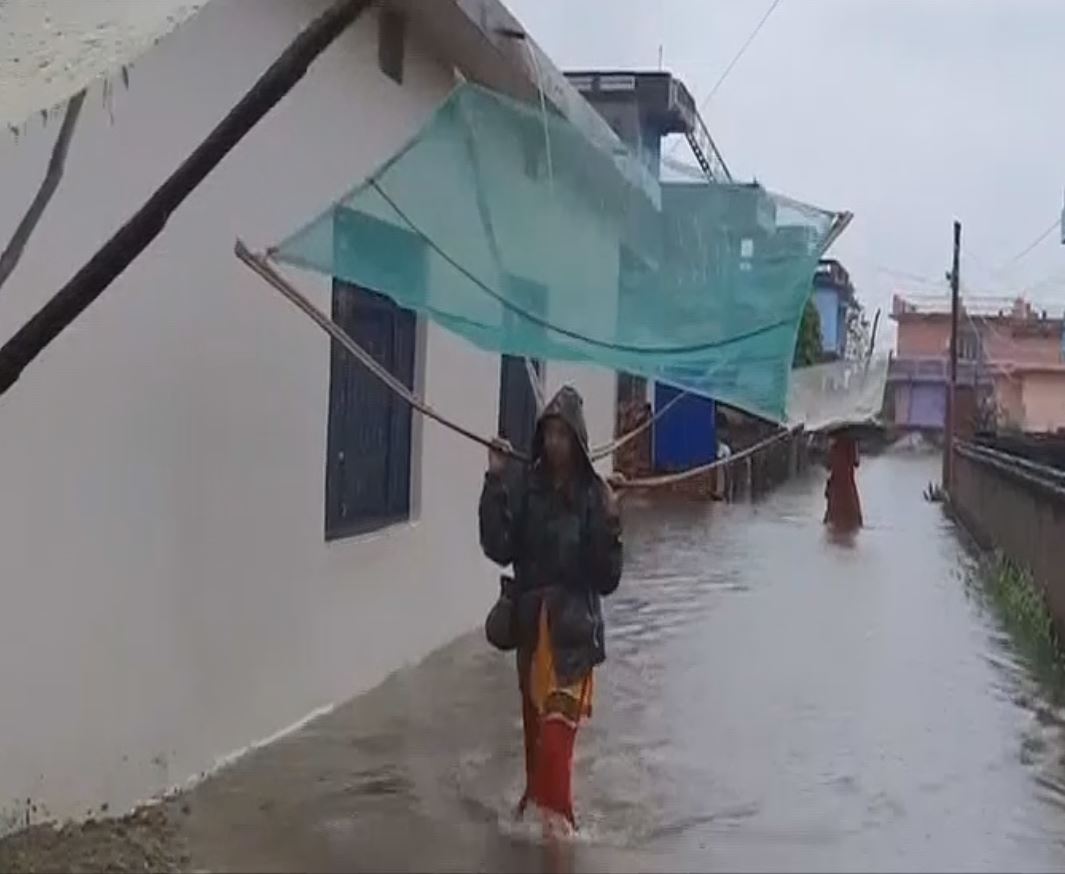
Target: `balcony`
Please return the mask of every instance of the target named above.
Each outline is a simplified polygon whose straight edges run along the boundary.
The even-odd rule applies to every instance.
[[[946,383],[949,379],[949,364],[947,359],[940,357],[926,358],[892,358],[889,367],[888,382],[898,382]],[[992,370],[987,364],[982,364],[972,361],[959,361],[957,374],[958,384],[963,385],[989,384]]]

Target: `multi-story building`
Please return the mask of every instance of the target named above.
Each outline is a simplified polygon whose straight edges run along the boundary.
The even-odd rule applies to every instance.
[[[718,177],[728,174],[699,116],[695,101],[686,86],[667,71],[586,71],[567,72],[568,80],[599,113],[656,178],[661,174],[661,141],[672,133],[686,136],[703,170]],[[661,469],[685,468],[715,459],[717,451],[715,405],[711,399],[690,395],[682,399],[670,415],[655,425],[652,442],[655,465]],[[650,398],[656,407],[672,402],[679,391],[663,382],[649,388],[645,378],[622,373],[617,375],[618,429],[624,431],[632,414],[640,414]],[[750,210],[759,211],[755,189],[738,188],[728,193],[731,198],[746,198],[751,201]],[[619,318],[626,318],[626,300],[623,293],[618,302]],[[730,229],[722,227],[722,236],[727,237]],[[762,198],[765,204],[772,205],[768,198]]]
[[[851,311],[857,308],[854,286],[847,270],[835,259],[823,259],[819,264],[814,276],[812,298],[819,316],[822,344],[822,360],[831,361],[846,357],[848,343],[848,325]]]
[[[106,808],[114,812],[176,786],[249,745],[380,682],[388,673],[478,626],[499,579],[477,545],[475,508],[486,462],[484,450],[422,420],[358,364],[292,317],[231,254],[237,230],[254,242],[276,240],[377,168],[421,128],[463,78],[526,101],[538,99],[541,84],[555,108],[592,138],[617,139],[498,0],[373,3],[313,64],[302,81],[246,136],[172,215],[157,239],[32,366],[3,398],[0,513],[5,609],[0,614],[0,693],[8,702],[0,744],[0,829],[21,818],[26,799],[60,819]],[[69,141],[64,173],[0,296],[0,320],[9,336],[79,269],[233,108],[309,22],[331,7],[327,0],[37,1],[0,6],[0,124],[19,131],[0,140],[0,242],[17,229],[45,176],[61,124],[41,122],[39,114],[89,89]],[[529,375],[372,290],[307,273],[300,285],[401,382],[481,433],[525,428],[534,413],[516,394]],[[546,390],[571,381],[582,391],[592,442],[609,441],[613,431],[613,374],[551,363]],[[399,228],[374,227],[395,244]]]
[[[1024,299],[967,299],[960,312],[958,339],[958,383],[975,389],[989,425],[1032,432],[1054,431],[1065,427],[1065,357],[1063,353],[1063,319],[1035,309]],[[889,373],[888,404],[894,423],[901,428],[940,431],[945,424],[951,326],[950,302],[943,298],[894,297],[892,315],[898,326],[897,345]]]

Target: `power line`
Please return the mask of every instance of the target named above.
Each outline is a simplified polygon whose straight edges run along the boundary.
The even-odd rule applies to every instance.
[[[766,23],[772,14],[783,0],[773,0],[767,10],[753,30],[726,67],[717,81],[699,105],[698,111],[700,116],[721,87]],[[678,147],[679,141],[674,143],[670,150],[669,155]]]
[[[1065,285],[1065,273],[1055,273],[1047,276],[1039,281],[1029,284],[1026,291],[1027,295],[1033,296],[1040,292],[1049,289],[1060,288]]]
[[[769,7],[752,32],[725,69],[711,90],[700,104],[699,109],[700,113],[704,110],[728,77],[733,69],[753,42],[772,14],[783,0],[773,0]]]
[[[992,272],[1000,273],[1020,261],[1029,254],[1060,226],[1061,222],[1060,218],[1055,218],[1052,224],[1020,252],[1008,260],[1004,262]]]
[[[928,286],[937,288],[947,281],[945,278],[936,279],[925,275],[903,270],[896,269],[873,262],[867,262],[875,271],[894,278],[916,283],[922,286]]]
[[[1021,295],[1034,305],[1059,304],[1057,300],[1049,301],[1039,297],[1039,292],[1057,287],[1065,289],[1065,273],[1057,272],[1031,283],[1015,283],[1016,287],[966,287],[966,293],[980,298],[1010,301]],[[860,261],[875,272],[899,280],[914,283],[916,290],[931,288],[946,294],[948,290],[943,287],[949,281],[949,277],[936,278],[926,275],[878,263],[860,255],[854,255],[850,260]],[[971,253],[963,253],[963,257],[971,257]]]

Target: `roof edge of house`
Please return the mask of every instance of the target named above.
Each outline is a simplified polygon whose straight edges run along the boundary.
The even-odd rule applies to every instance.
[[[457,70],[465,79],[526,102],[539,103],[540,97],[592,141],[611,154],[627,153],[627,149],[607,122],[570,82],[501,0],[387,0],[388,7],[405,12],[416,37],[445,64]],[[657,182],[639,161],[631,161],[625,166],[640,178],[635,179],[653,199],[657,199]]]
[[[74,95],[99,83],[112,81],[203,11],[212,0],[157,0],[150,14],[130,22],[118,22],[104,11],[99,19],[56,18],[54,4],[39,0],[33,4],[11,4],[4,22],[8,39],[6,50],[0,50],[0,124],[17,131],[38,113],[50,113],[70,100]],[[47,41],[40,38],[41,29],[55,36]],[[70,54],[71,46],[78,49],[77,56]],[[117,22],[128,26],[116,27]]]

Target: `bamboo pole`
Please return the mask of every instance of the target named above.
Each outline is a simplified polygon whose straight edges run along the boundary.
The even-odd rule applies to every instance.
[[[4,393],[18,380],[24,369],[114,281],[162,231],[172,213],[257,123],[300,81],[313,61],[371,4],[372,0],[339,0],[301,32],[208,136],[139,209],[53,297],[0,348],[0,394]]]
[[[44,178],[33,200],[0,257],[0,288],[4,285],[16,268],[26,247],[63,177],[67,156],[79,115],[87,92],[82,90],[68,100],[62,124],[56,139]]]
[[[395,394],[421,414],[471,441],[525,463],[530,461],[528,456],[512,448],[502,448],[495,440],[481,435],[439,413],[376,361],[371,354],[352,339],[347,333],[281,274],[267,256],[255,253],[242,241],[238,239],[234,251],[237,258],[302,312]],[[624,435],[604,445],[591,447],[589,453],[593,462],[608,456],[643,432],[672,408],[683,395],[678,395],[665,405],[652,417]]]

